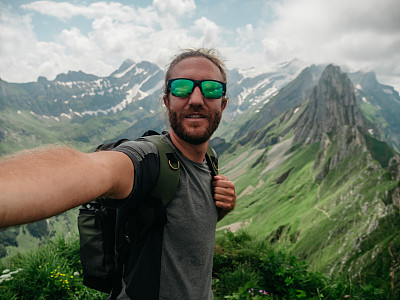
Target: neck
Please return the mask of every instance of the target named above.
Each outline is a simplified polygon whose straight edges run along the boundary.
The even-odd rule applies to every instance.
[[[201,163],[204,161],[205,155],[207,151],[209,143],[209,140],[203,144],[197,145],[189,143],[179,138],[171,128],[170,132],[170,136],[173,143],[184,156],[191,160],[196,162]]]

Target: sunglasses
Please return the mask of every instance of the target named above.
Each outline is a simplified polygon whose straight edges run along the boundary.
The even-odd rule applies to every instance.
[[[196,86],[198,86],[205,97],[211,99],[218,99],[225,95],[226,89],[226,83],[215,80],[195,80],[183,78],[177,78],[168,80],[167,85],[168,90],[170,91],[173,96],[180,97],[188,97],[193,91]]]

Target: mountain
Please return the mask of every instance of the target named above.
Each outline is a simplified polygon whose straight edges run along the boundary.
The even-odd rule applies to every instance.
[[[68,74],[59,74],[54,81],[49,81],[43,77],[39,77],[37,82],[22,84],[16,84],[0,81],[0,107],[9,109],[13,108],[21,111],[25,109],[41,116],[57,118],[63,117],[70,118],[75,116],[82,117],[89,115],[108,114],[123,109],[129,104],[133,102],[142,100],[152,94],[161,87],[160,82],[162,79],[163,73],[158,67],[148,62],[143,62],[136,64],[132,61],[125,61],[119,70],[107,77],[101,78],[90,74],[86,74],[81,71],[77,72],[68,72]]]
[[[89,150],[88,144],[92,147],[109,139],[113,139],[134,124],[146,123],[141,127],[162,127],[160,122],[156,121],[156,126],[152,126],[156,118],[151,118],[158,114],[158,98],[162,84],[163,72],[155,65],[148,62],[135,63],[130,60],[126,60],[119,69],[107,77],[99,77],[81,72],[70,72],[58,75],[54,81],[49,81],[41,76],[37,82],[22,84],[8,83],[0,80],[0,153],[10,153],[16,150],[34,147],[51,143],[62,142],[67,143],[84,150]]]
[[[328,274],[339,273],[372,284],[390,289],[392,282],[397,290],[396,258],[400,255],[400,239],[397,234],[397,229],[400,224],[399,206],[399,169],[400,158],[395,150],[372,134],[369,122],[359,107],[355,89],[349,77],[336,66],[328,65],[324,70],[318,82],[302,103],[298,103],[265,125],[258,120],[271,118],[266,106],[243,127],[237,130],[245,133],[245,128],[258,128],[253,134],[249,134],[242,139],[230,140],[230,145],[224,152],[221,172],[235,181],[238,197],[237,209],[219,223],[220,228],[234,224],[239,225],[278,248],[283,248],[308,261],[314,269]],[[299,87],[297,91],[307,91],[308,87]],[[279,93],[285,92],[285,87]]]
[[[294,128],[296,137],[294,142],[309,144],[321,141],[323,133],[332,135],[336,134],[345,127],[363,127],[361,113],[356,104],[356,99],[352,82],[348,79],[346,75],[340,72],[338,67],[330,65],[324,70],[317,86],[313,88],[306,107],[294,124],[291,126]]]
[[[343,73],[336,65],[314,65],[301,69],[295,60],[266,73],[236,69],[228,71],[228,91],[229,101],[220,126],[211,142],[220,156],[221,172],[235,182],[238,198],[237,208],[219,223],[220,228],[237,224],[277,248],[283,248],[308,261],[315,270],[330,274],[339,272],[381,286],[396,285],[400,240],[396,234],[400,224],[400,165],[399,150],[400,128],[396,116],[400,115],[400,96],[392,87],[377,82],[374,72]],[[60,142],[88,151],[103,142],[120,138],[136,138],[149,128],[162,131],[165,127],[159,105],[164,72],[150,62],[134,62],[128,59],[115,72],[104,78],[78,71],[59,75],[52,82],[41,76],[37,82],[18,84],[0,81],[0,153],[4,155],[22,149]],[[37,238],[44,238],[60,229],[60,224],[68,224],[67,231],[75,234],[76,211],[71,211],[38,224],[13,228],[0,233],[0,243],[10,252]]]
[[[263,97],[264,104],[260,109],[256,110],[257,113],[252,116],[239,128],[234,137],[235,139],[239,139],[243,137],[244,143],[250,136],[255,135],[262,136],[265,134],[261,129],[281,114],[289,109],[299,105],[305,101],[310,94],[312,89],[316,83],[322,71],[322,67],[312,66],[305,69],[292,81],[281,89],[278,94],[277,94],[271,98]]]
[[[374,72],[369,72],[365,73],[357,72],[349,75],[349,77],[355,85],[356,90],[356,94],[360,108],[367,120],[375,126],[375,134],[380,135],[382,139],[386,140],[389,144],[399,150],[400,146],[399,134],[400,132],[400,125],[398,121],[398,114],[400,107],[400,100],[399,93],[393,87],[379,83]]]
[[[19,84],[6,82],[0,79],[0,154],[12,153],[18,150],[49,144],[63,142],[85,151],[91,150],[95,145],[121,137],[134,139],[150,128],[160,131],[166,128],[159,107],[164,72],[156,65],[145,61],[137,63],[131,60],[125,60],[119,69],[106,77],[100,77],[80,71],[71,71],[66,74],[58,74],[55,80],[50,81],[40,76],[36,82]],[[294,78],[298,66],[293,61],[278,67],[275,71],[264,74],[253,70],[230,70],[228,86],[230,100],[222,121],[228,125],[231,120],[248,110],[255,110],[261,107],[264,101],[274,94],[284,85]]]
[[[39,77],[37,82],[18,84],[5,82],[0,80],[0,153],[4,155],[20,150],[51,144],[65,143],[85,151],[92,151],[97,145],[116,138],[120,135],[129,138],[136,138],[149,128],[153,128],[160,131],[164,125],[157,110],[158,104],[158,98],[162,84],[163,72],[155,65],[148,62],[135,63],[127,59],[120,68],[107,77],[100,77],[82,72],[69,72],[65,74],[59,74],[54,81],[50,81],[43,77]],[[14,253],[20,249],[29,248],[45,239],[58,233],[69,234],[77,234],[76,218],[78,210],[73,210],[47,220],[21,226],[14,227],[0,233],[0,257],[7,253]],[[133,126],[128,135],[125,131]]]
[[[84,151],[92,151],[98,144],[122,138],[136,139],[149,129],[160,131],[166,128],[159,104],[164,73],[155,65],[149,62],[136,62],[126,59],[119,68],[106,77],[101,77],[79,71],[70,71],[66,74],[59,74],[52,82],[41,76],[36,82],[19,84],[0,81],[0,154],[8,154],[19,150],[51,144],[65,143]],[[233,119],[237,120],[245,111],[258,110],[268,98],[277,93],[279,89],[295,77],[299,66],[294,62],[289,62],[266,74],[250,70],[230,70],[228,87],[230,100],[224,115],[223,123],[229,124]],[[76,210],[50,219],[46,222],[42,222],[16,227],[0,233],[0,244],[6,247],[9,253],[14,253],[18,248],[25,248],[60,231],[70,234],[76,234]]]

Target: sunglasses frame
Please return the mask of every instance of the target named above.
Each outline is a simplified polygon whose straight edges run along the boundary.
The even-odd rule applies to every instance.
[[[167,81],[167,90],[169,93],[170,91],[173,96],[181,98],[189,97],[193,92],[196,86],[198,86],[203,96],[209,99],[218,99],[222,97],[226,94],[226,83],[217,80],[211,79],[199,80],[195,80],[187,78],[175,78]],[[172,94],[171,89],[171,85],[173,81],[178,80],[188,80],[192,82],[193,82],[193,87],[191,93],[186,96],[179,96]],[[217,98],[212,98],[206,97],[203,91],[201,84],[206,81],[210,81],[219,83],[222,85],[223,91],[221,97]]]

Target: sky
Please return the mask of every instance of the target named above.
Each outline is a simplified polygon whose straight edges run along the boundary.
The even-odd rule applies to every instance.
[[[225,57],[227,68],[254,69],[262,71],[273,70],[279,64],[296,59],[307,65],[333,63],[349,71],[374,71],[381,83],[393,86],[400,92],[400,0],[394,0],[173,0],[57,1],[0,0],[0,78],[9,82],[35,82],[40,75],[54,81],[57,74],[80,70],[99,76],[108,76],[128,58],[136,62],[145,60],[155,63],[162,69],[181,48],[214,47]]]

